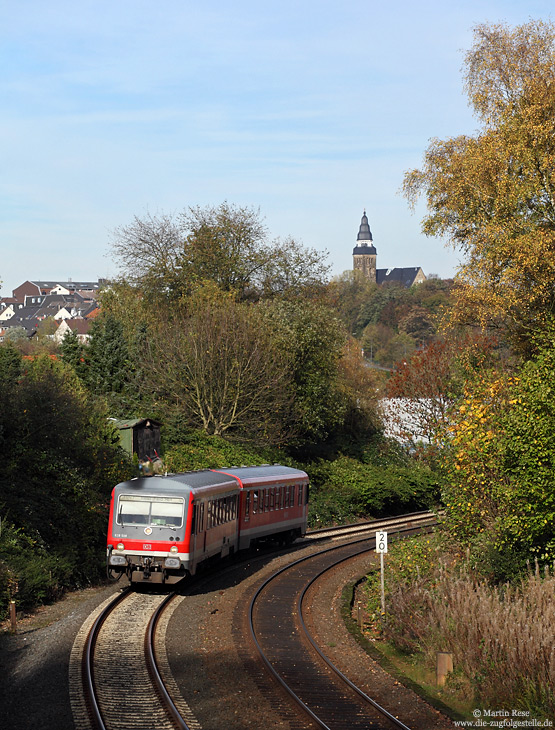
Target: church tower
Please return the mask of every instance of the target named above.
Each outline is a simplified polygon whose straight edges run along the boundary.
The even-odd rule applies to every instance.
[[[376,284],[376,265],[377,251],[373,244],[373,240],[365,210],[364,210],[357,238],[357,242],[353,252],[353,268],[362,272],[367,279]]]

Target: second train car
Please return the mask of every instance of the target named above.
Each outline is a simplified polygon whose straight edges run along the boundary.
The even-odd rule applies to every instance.
[[[112,576],[126,573],[131,581],[174,582],[188,574],[193,575],[201,564],[211,559],[222,558],[262,540],[274,539],[286,544],[306,533],[309,482],[305,472],[280,465],[264,465],[253,467],[235,467],[138,478],[118,484],[113,490],[110,507],[107,544],[107,568]]]

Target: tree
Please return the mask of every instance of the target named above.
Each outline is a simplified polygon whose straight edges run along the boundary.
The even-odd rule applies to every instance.
[[[329,268],[325,263],[325,254],[304,247],[292,239],[270,241],[267,229],[258,210],[245,206],[239,207],[224,202],[218,206],[190,207],[177,216],[162,214],[154,216],[148,215],[143,219],[136,217],[130,225],[116,229],[113,235],[112,248],[124,275],[133,283],[140,285],[149,297],[168,298],[173,301],[188,297],[193,288],[204,281],[211,281],[224,291],[233,293],[240,299],[255,299],[322,287]]]
[[[136,394],[131,392],[130,383],[133,377],[134,367],[130,357],[122,323],[112,315],[108,315],[97,318],[92,325],[90,340],[85,352],[85,366],[83,370],[85,383],[92,393],[106,397],[114,415],[124,416],[129,415],[129,410],[133,410]]]
[[[59,349],[60,354],[63,361],[70,365],[73,369],[81,378],[84,377],[84,348],[78,337],[77,333],[70,329],[65,334],[60,344]]]
[[[395,371],[388,382],[386,391],[388,398],[393,400],[389,403],[390,418],[396,435],[419,455],[434,458],[438,446],[443,448],[446,430],[450,424],[452,404],[462,395],[466,384],[473,381],[478,373],[492,364],[492,353],[495,343],[492,339],[484,336],[467,334],[466,336],[433,342],[398,363]],[[430,445],[426,449],[422,449],[423,442]]]
[[[363,325],[358,319],[362,308],[367,302],[371,300],[378,288],[376,284],[371,282],[358,270],[345,272],[331,281],[328,287],[331,303],[337,310],[349,333],[358,336],[362,333]]]
[[[466,87],[470,101],[483,126],[476,136],[461,136],[443,141],[435,139],[425,152],[423,168],[406,173],[403,190],[412,204],[424,192],[430,211],[422,224],[426,235],[444,235],[466,256],[456,278],[454,321],[507,330],[513,341],[525,354],[529,354],[534,333],[553,317],[555,306],[555,141],[555,28],[551,22],[532,21],[512,29],[504,25],[479,25],[474,30],[475,43],[466,56]]]
[[[294,301],[280,301],[268,303],[262,311],[279,344],[281,351],[288,353],[293,403],[289,416],[289,430],[296,435],[295,443],[306,447],[324,442],[343,425],[349,405],[340,381],[340,363],[348,337],[341,322],[328,307],[301,299]]]
[[[102,567],[102,549],[101,538],[106,519],[105,504],[113,485],[129,475],[129,465],[118,443],[117,434],[109,422],[101,401],[91,398],[71,368],[46,354],[16,360],[13,348],[2,345],[0,358],[10,371],[12,378],[10,382],[0,377],[0,430],[3,458],[0,486],[2,516],[27,536],[27,558],[0,555],[0,562],[7,562],[20,576],[21,592],[33,592],[33,580],[48,582],[48,571],[52,569],[53,583],[61,582],[63,586],[75,585],[99,575]],[[45,576],[36,577],[45,566],[38,553],[49,555]],[[80,540],[75,540],[75,525],[79,526]],[[40,597],[52,595],[46,590]]]
[[[290,407],[289,373],[287,351],[278,346],[269,329],[252,306],[228,301],[225,306],[215,303],[207,304],[191,314],[160,322],[160,326],[152,332],[147,345],[147,361],[145,373],[149,387],[171,413],[182,415],[190,427],[203,429],[208,434],[233,436],[246,439],[279,441],[283,439],[284,412]]]

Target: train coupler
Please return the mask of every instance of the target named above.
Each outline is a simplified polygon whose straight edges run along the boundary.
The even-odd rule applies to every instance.
[[[143,579],[147,580],[150,579],[151,575],[151,567],[152,559],[150,558],[146,558],[144,559],[143,570]]]

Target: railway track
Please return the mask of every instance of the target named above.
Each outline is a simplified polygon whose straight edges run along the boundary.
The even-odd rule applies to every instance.
[[[167,665],[162,641],[156,642],[156,628],[164,611],[175,598],[175,593],[141,593],[125,589],[113,599],[104,603],[92,623],[86,627],[75,653],[81,656],[78,672],[73,661],[73,682],[70,690],[76,730],[191,730],[196,730],[200,726],[174,686],[175,703],[161,674],[158,655],[162,655],[163,663]]]
[[[375,538],[366,537],[303,557],[273,574],[259,587],[250,604],[250,630],[252,639],[267,670],[310,719],[315,726],[324,730],[388,730],[392,728],[408,730],[407,726],[359,689],[338,670],[319,648],[308,630],[303,616],[304,600],[308,590],[325,573],[340,563],[375,549]],[[407,524],[406,518],[397,521],[397,534],[408,534],[432,524],[430,515],[416,519],[418,526]],[[394,522],[388,520],[388,528],[393,532]]]
[[[125,589],[114,599],[107,600],[84,624],[75,642],[70,663],[70,695],[76,730],[141,730],[164,729],[197,730],[201,727],[172,677],[166,654],[164,627],[168,622],[173,610],[185,599],[189,589],[183,587],[178,596],[161,587],[159,592],[137,592]],[[366,533],[379,529],[393,530],[395,525],[406,530],[431,523],[432,513],[418,513],[393,520],[385,520],[311,532],[309,539],[297,542],[287,553],[309,548],[313,554],[318,540],[327,541],[342,538],[341,547],[345,550],[344,538]],[[263,551],[255,560],[265,562],[277,553]],[[191,589],[207,580],[211,580],[209,575],[193,582]],[[358,725],[367,728],[391,727],[378,724]],[[367,534],[359,545],[367,543],[371,539]],[[319,668],[317,672],[325,674],[332,670]],[[317,554],[331,553],[333,547]],[[350,722],[345,727],[354,728],[358,727]],[[252,554],[246,561],[252,562]]]
[[[396,517],[386,518],[367,521],[331,528],[322,528],[308,531],[305,538],[307,540],[318,540],[326,538],[331,538],[335,539],[352,536],[365,533],[369,531],[386,530],[390,528],[398,530],[401,527],[414,527],[429,524],[430,520],[436,520],[435,513],[428,511],[418,511],[420,512],[411,513]]]

